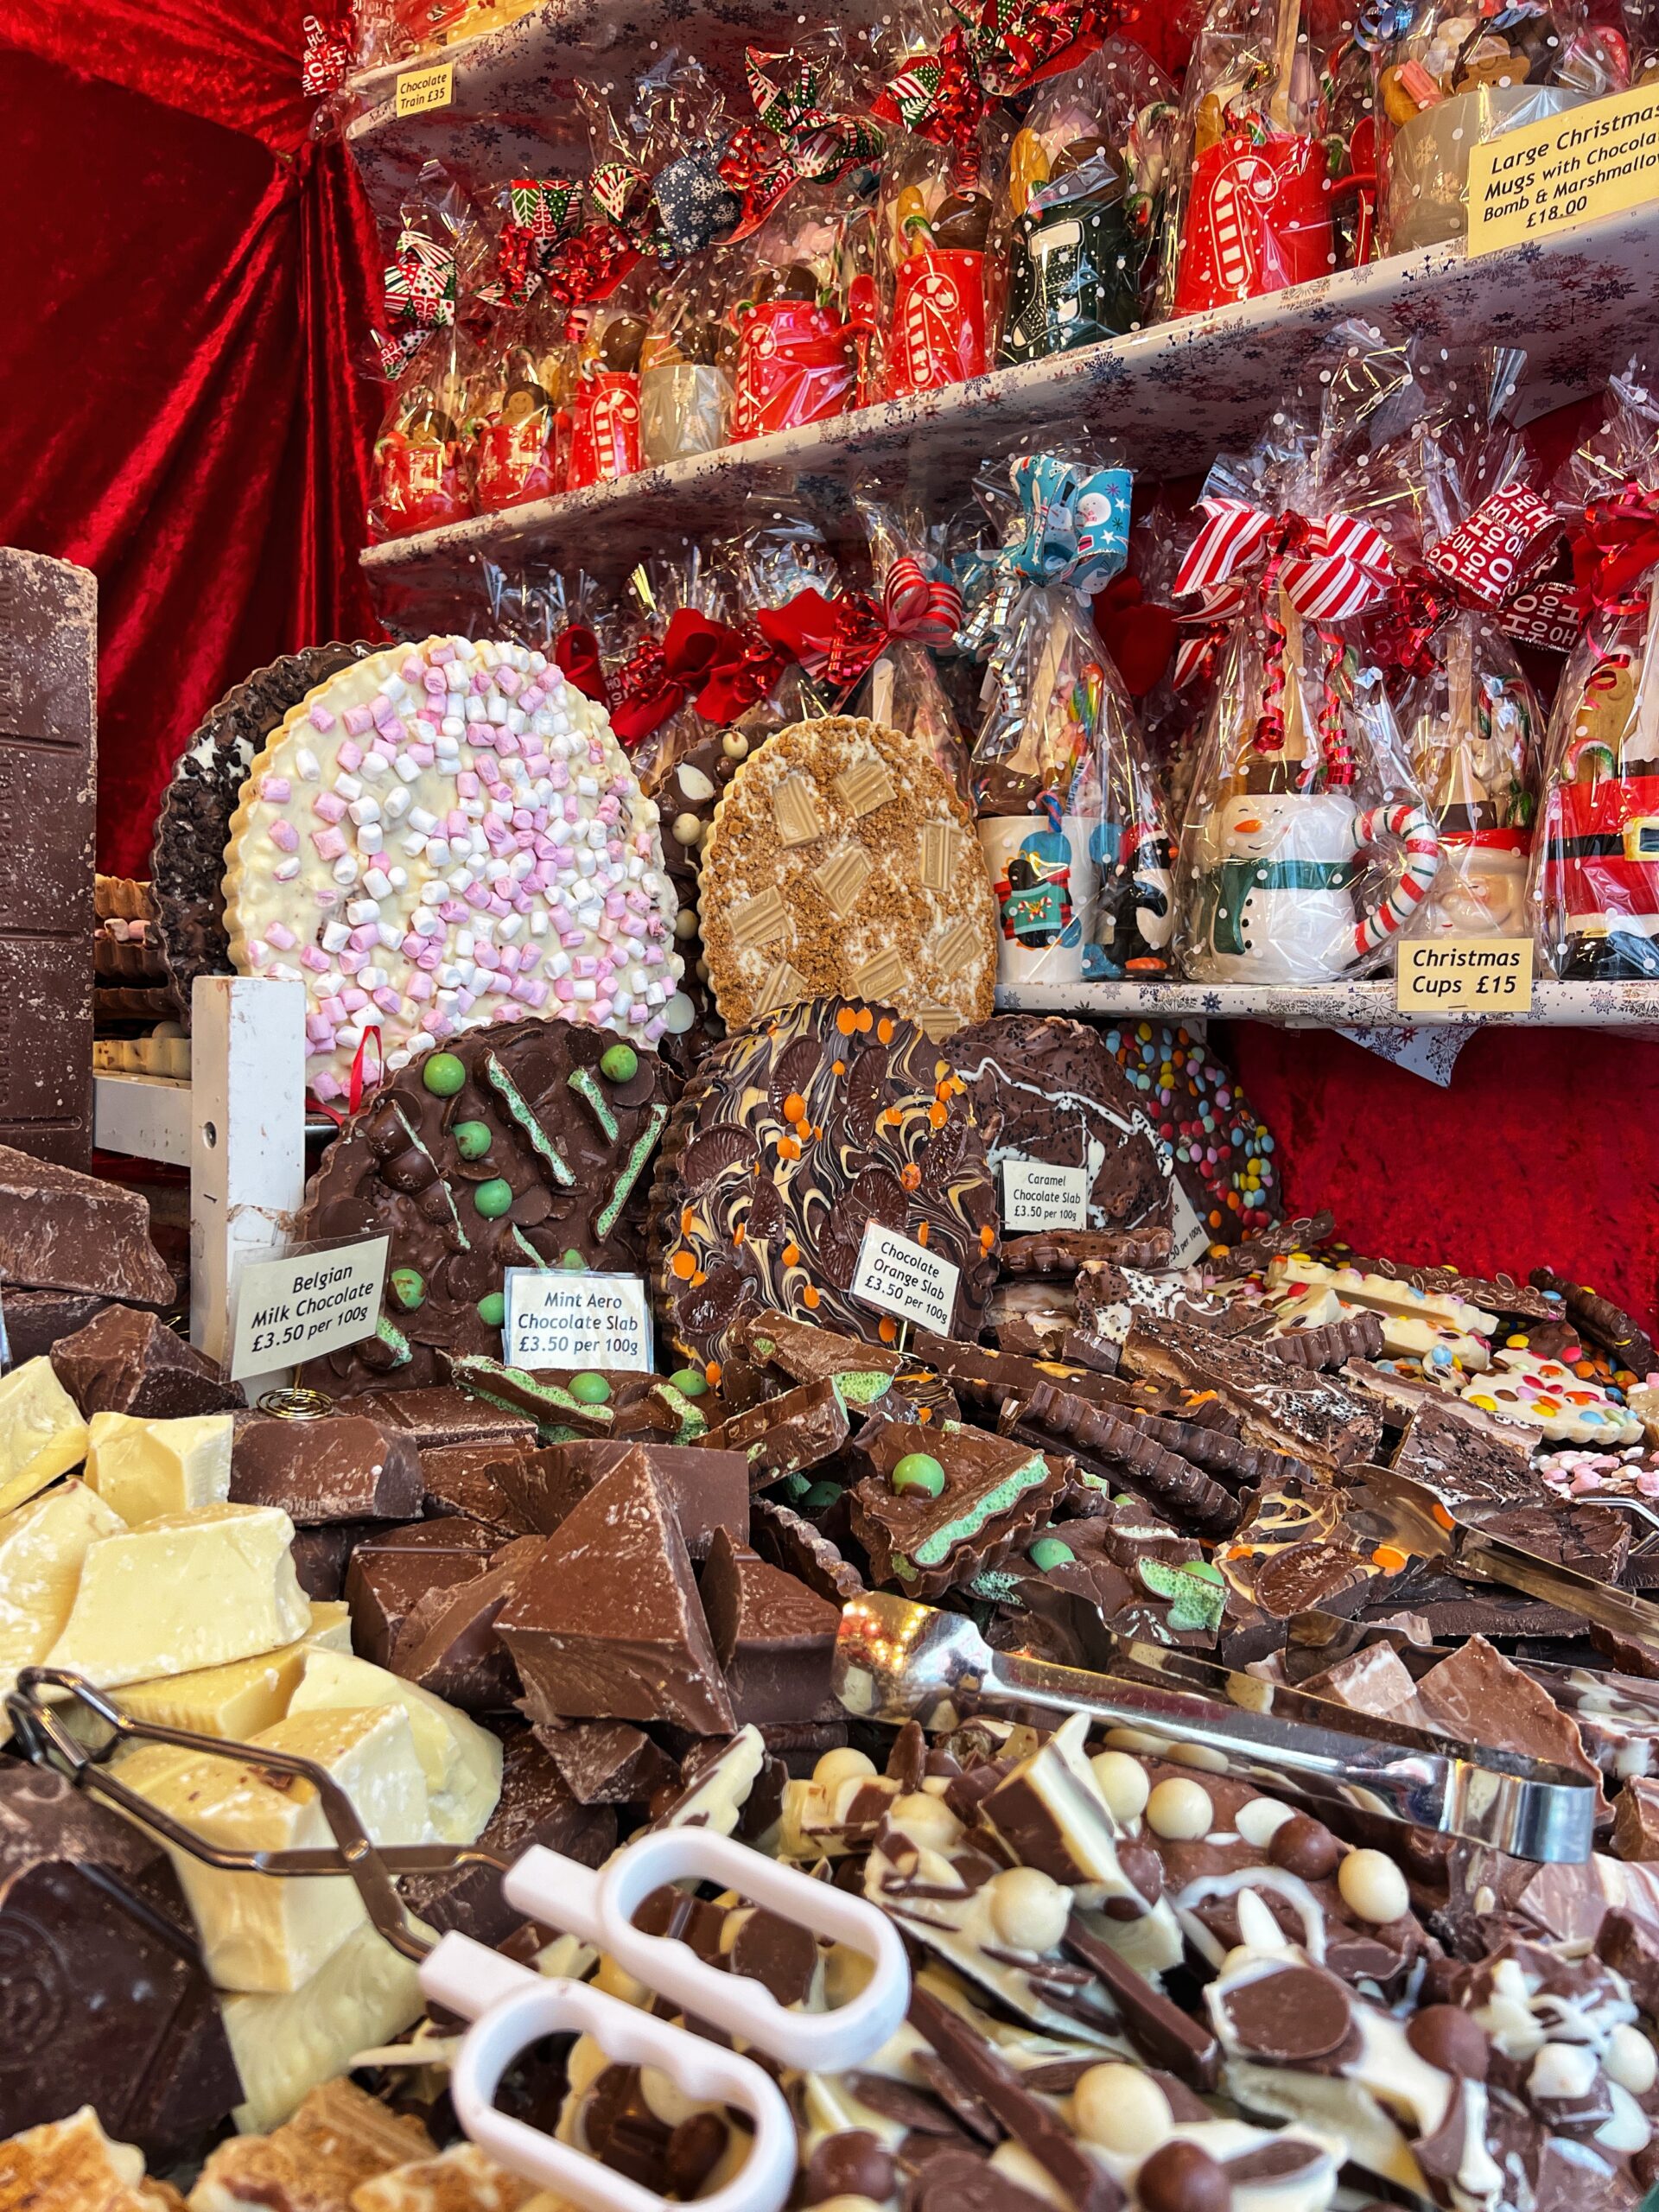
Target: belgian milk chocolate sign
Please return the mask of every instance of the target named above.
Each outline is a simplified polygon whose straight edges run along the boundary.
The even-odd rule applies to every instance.
[[[244,1268],[238,1280],[236,1328],[230,1372],[232,1381],[294,1365],[373,1335],[378,1322],[390,1242],[383,1236],[356,1243],[310,1250]]]

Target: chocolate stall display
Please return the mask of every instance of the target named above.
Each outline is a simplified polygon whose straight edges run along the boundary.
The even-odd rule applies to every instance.
[[[656,1044],[683,964],[671,945],[677,900],[663,870],[656,808],[642,797],[605,715],[537,652],[451,636],[378,653],[344,670],[291,709],[254,764],[231,825],[225,882],[230,954],[239,972],[302,980],[307,987],[307,1080],[318,1097],[359,1103],[366,1067],[393,1072],[474,1026],[551,1005],[569,1020]]]
[[[1568,657],[1555,697],[1548,737],[1544,802],[1530,887],[1541,957],[1552,973],[1565,978],[1633,979],[1659,976],[1659,842],[1652,822],[1659,805],[1659,538],[1646,514],[1659,478],[1659,410],[1642,365],[1634,363],[1609,385],[1601,423],[1563,466],[1554,493],[1573,534],[1575,572],[1589,606],[1581,638]]]
[[[317,645],[270,664],[233,688],[208,714],[181,753],[158,810],[150,864],[159,938],[180,1020],[188,1031],[191,1021],[193,986],[196,976],[232,973],[224,921],[223,876],[230,824],[252,761],[289,711],[329,677],[372,651],[367,642]]]
[[[1163,194],[1176,122],[1173,91],[1141,48],[1112,37],[1067,72],[1038,83],[1006,159],[1002,215],[1009,231],[1007,296],[998,348],[999,365],[1017,365],[1091,345],[1139,327],[1148,316],[1147,294],[1155,282]]]
[[[1526,0],[1497,10],[1454,0],[1409,0],[1406,5],[1384,12],[1387,35],[1373,44],[1382,175],[1381,226],[1383,251],[1395,254],[1462,237],[1467,228],[1469,167],[1474,148],[1629,86],[1630,52],[1623,31],[1577,0]]]
[[[689,1358],[719,1373],[730,1356],[732,1332],[747,1312],[768,1306],[799,1319],[830,1321],[847,1333],[892,1344],[897,1322],[855,1301],[851,1292],[867,1226],[873,1222],[916,1243],[960,1271],[953,1303],[959,1326],[971,1332],[995,1281],[998,1199],[963,1083],[945,1052],[906,1020],[880,1007],[823,999],[802,1001],[714,1046],[674,1111],[652,1192],[653,1274],[663,1332]]]
[[[375,1334],[319,1362],[315,1380],[333,1395],[382,1385],[414,1389],[445,1380],[449,1359],[466,1353],[500,1357],[505,1270],[511,1268],[630,1272],[643,1258],[643,1211],[652,1156],[664,1134],[677,1085],[657,1054],[588,1026],[531,1018],[471,1033],[418,1059],[379,1089],[325,1154],[300,1221],[302,1236],[330,1243],[385,1234],[391,1237],[384,1305]]]
[[[699,894],[704,953],[720,1015],[732,1027],[761,1020],[798,1002],[845,995],[893,1007],[938,1040],[990,1012],[996,970],[995,912],[985,866],[967,810],[918,742],[870,722],[839,716],[784,728],[742,762],[720,797],[701,850]]]
[[[1089,601],[1122,569],[1127,551],[1131,481],[1128,471],[1075,452],[1018,455],[1007,467],[1012,499],[992,476],[982,480],[987,505],[1004,526],[1001,546],[980,560],[964,641],[988,657],[984,715],[970,761],[981,840],[995,886],[1002,936],[998,980],[1006,984],[1154,977],[1169,973],[1173,913],[1172,849],[1133,711],[1089,613]]]
[[[1303,0],[1212,0],[1186,75],[1180,115],[1180,167],[1169,200],[1168,312],[1179,317],[1326,276],[1337,264],[1326,107],[1325,18],[1333,12]]]

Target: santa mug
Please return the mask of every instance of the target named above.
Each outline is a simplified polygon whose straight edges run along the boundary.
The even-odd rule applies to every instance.
[[[1342,791],[1320,793],[1239,794],[1227,800],[1198,830],[1192,871],[1190,971],[1198,981],[1273,985],[1317,985],[1337,980],[1411,922],[1435,878],[1440,855],[1440,833],[1419,807],[1402,805],[1363,810]],[[1397,882],[1365,908],[1357,895],[1368,864],[1384,858],[1385,839],[1403,846],[1405,865]]]

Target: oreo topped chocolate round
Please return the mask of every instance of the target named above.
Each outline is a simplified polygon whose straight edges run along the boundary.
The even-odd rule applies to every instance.
[[[1012,1013],[965,1028],[950,1040],[950,1057],[968,1088],[994,1173],[1001,1177],[1009,1165],[1028,1162],[1088,1171],[1085,1220],[1064,1225],[1098,1231],[1169,1225],[1173,1160],[1161,1152],[1153,1122],[1097,1033],[1077,1021]]]
[[[368,641],[319,645],[276,660],[232,688],[207,714],[176,762],[157,816],[150,868],[162,950],[183,1025],[190,1027],[192,985],[197,975],[232,974],[225,923],[222,884],[231,821],[252,761],[289,710],[327,678],[376,649]]]
[[[899,1324],[851,1297],[864,1231],[871,1222],[889,1229],[960,1269],[950,1333],[974,1338],[996,1276],[997,1193],[965,1086],[950,1054],[890,1010],[836,998],[799,1002],[715,1046],[675,1110],[658,1162],[651,1204],[652,1276],[664,1332],[682,1352],[715,1368],[724,1363],[739,1316],[765,1307],[874,1341],[894,1342]]]
[[[324,1155],[299,1222],[300,1238],[330,1243],[385,1234],[391,1239],[378,1333],[307,1365],[304,1380],[336,1395],[353,1389],[414,1388],[447,1381],[451,1356],[502,1357],[502,1299],[509,1268],[636,1272],[641,1268],[648,1163],[664,1131],[678,1084],[658,1054],[589,1026],[534,1017],[469,1032],[412,1063],[380,1087]]]

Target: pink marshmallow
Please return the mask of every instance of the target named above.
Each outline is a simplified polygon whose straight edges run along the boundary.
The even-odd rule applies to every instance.
[[[320,792],[312,801],[312,812],[325,823],[336,823],[343,818],[346,810],[346,803],[335,791]]]
[[[299,843],[299,835],[293,824],[283,819],[278,819],[270,824],[268,832],[270,842],[280,850],[287,854],[296,850]]]
[[[320,702],[311,707],[308,717],[313,727],[321,733],[327,734],[335,727],[336,717]]]
[[[312,842],[320,858],[331,861],[342,856],[346,849],[346,841],[337,828],[331,827],[323,830],[312,833]]]
[[[283,950],[292,950],[297,940],[293,931],[283,922],[276,920],[270,923],[265,934],[270,944]]]
[[[287,777],[266,776],[261,781],[258,796],[266,802],[274,804],[284,804],[290,799],[292,793],[291,782]]]

